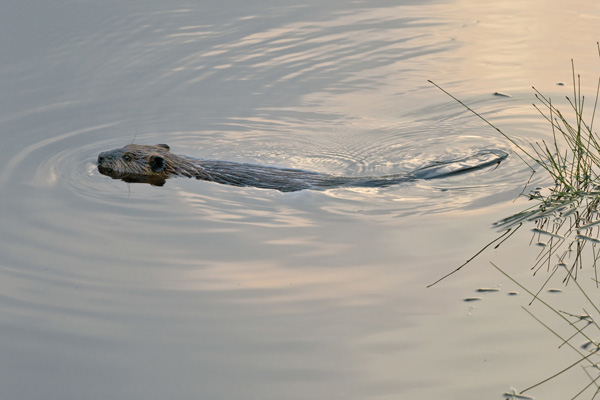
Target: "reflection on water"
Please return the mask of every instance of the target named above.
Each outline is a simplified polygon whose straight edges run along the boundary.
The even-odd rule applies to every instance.
[[[585,36],[596,29],[597,3],[581,2],[566,12],[560,4],[442,2],[413,4],[316,2],[290,7],[272,2],[203,3],[201,7],[180,1],[151,4],[134,0],[109,4],[58,2],[47,4],[8,3],[0,16],[0,48],[5,60],[0,67],[1,184],[0,277],[2,284],[0,358],[5,361],[0,380],[1,398],[216,398],[239,399],[324,398],[479,398],[507,392],[508,381],[521,388],[533,369],[542,375],[563,361],[560,355],[545,353],[550,339],[541,336],[526,315],[515,313],[521,296],[485,296],[485,301],[467,304],[459,300],[472,296],[472,288],[495,288],[500,279],[490,268],[472,268],[433,290],[424,288],[495,235],[484,227],[524,206],[517,198],[530,174],[517,157],[510,157],[496,169],[382,188],[346,188],[288,193],[178,179],[161,188],[112,181],[98,174],[95,163],[101,151],[126,145],[168,143],[175,152],[203,158],[310,170],[335,175],[362,176],[406,173],[431,162],[462,157],[477,149],[514,150],[506,141],[428,84],[430,78],[452,91],[523,144],[552,137],[530,104],[530,85],[547,86],[560,97],[572,91],[568,84],[568,59],[575,58],[585,75],[595,50]],[[532,279],[522,265],[528,247],[518,244],[499,256],[515,275]],[[548,177],[535,175],[531,186],[548,186]],[[544,353],[544,366],[530,360]],[[493,96],[498,90],[513,97]]]
[[[554,185],[547,188],[538,187],[532,190],[528,196],[535,204],[496,223],[503,231],[499,237],[492,241],[461,266],[435,283],[457,272],[486,249],[497,242],[496,249],[523,227],[535,226],[530,244],[534,243],[540,250],[531,268],[534,276],[544,270],[547,274],[540,288],[533,291],[529,290],[501,268],[492,263],[497,270],[532,297],[530,305],[535,302],[541,303],[548,312],[553,312],[564,325],[560,331],[550,327],[529,310],[524,310],[563,342],[559,347],[570,347],[580,358],[561,371],[535,384],[523,388],[517,397],[515,389],[504,395],[509,398],[528,398],[524,393],[546,384],[556,384],[558,377],[575,366],[580,364],[590,384],[566,385],[578,396],[593,386],[600,377],[597,373],[596,353],[600,348],[590,331],[589,327],[596,327],[600,312],[590,294],[598,289],[597,271],[600,216],[598,212],[598,165],[600,146],[597,141],[597,135],[592,129],[595,112],[595,105],[588,116],[580,87],[575,87],[573,97],[569,100],[570,110],[559,110],[542,94],[538,92],[536,97],[548,111],[547,120],[550,124],[553,134],[552,142],[532,145],[532,151],[516,146],[532,164],[553,178]],[[556,274],[564,286],[570,284],[576,288],[583,304],[583,313],[563,311],[564,304],[542,298],[544,289],[552,282]],[[550,288],[545,291],[552,294],[563,293],[563,289]],[[468,302],[481,300],[478,296],[463,299]],[[592,284],[584,278],[592,270]],[[572,328],[574,332],[562,333],[566,327]],[[585,340],[581,346],[575,342]],[[585,310],[592,306],[592,313]],[[599,393],[597,388],[591,397]],[[594,104],[599,99],[597,93]]]

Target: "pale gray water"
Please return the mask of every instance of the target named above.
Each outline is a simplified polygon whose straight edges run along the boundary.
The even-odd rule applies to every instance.
[[[600,11],[595,1],[583,1],[567,10],[561,2],[480,1],[400,2],[150,2],[137,0],[92,2],[62,0],[51,2],[7,1],[0,6],[0,134],[0,182],[3,192],[0,208],[0,399],[368,399],[497,398],[512,385],[523,388],[561,369],[572,354],[556,352],[557,341],[519,309],[528,299],[508,296],[509,283],[486,263],[492,258],[527,280],[531,251],[526,235],[502,251],[490,252],[460,274],[429,290],[425,286],[460,264],[496,236],[491,224],[528,204],[514,201],[530,176],[526,166],[513,154],[495,170],[486,169],[442,180],[409,182],[394,187],[305,191],[288,194],[176,178],[161,188],[117,182],[97,173],[95,163],[98,152],[133,142],[143,144],[168,143],[175,152],[193,156],[358,176],[404,173],[437,159],[489,148],[514,151],[508,141],[426,82],[430,78],[457,95],[523,143],[552,137],[547,125],[532,107],[531,84],[558,99],[572,92],[569,60],[574,57],[589,94],[594,92],[599,63],[594,45]],[[573,391],[561,386],[538,391],[550,397]],[[475,293],[475,288],[507,285],[502,292]],[[530,185],[549,185],[549,179],[538,173]],[[484,300],[474,305],[460,300],[477,295]],[[497,90],[513,97],[493,96]]]

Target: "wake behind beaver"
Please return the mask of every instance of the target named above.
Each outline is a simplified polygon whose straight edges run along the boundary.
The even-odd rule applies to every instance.
[[[471,156],[445,161],[434,162],[414,170],[410,173],[367,177],[348,177],[325,174],[297,169],[280,168],[235,162],[199,159],[171,153],[167,144],[143,145],[130,144],[120,148],[100,153],[98,157],[98,170],[101,174],[132,183],[147,183],[157,186],[163,186],[168,178],[180,176],[237,186],[246,186],[290,192],[308,189],[321,190],[339,187],[383,187],[421,179],[438,179],[498,164],[509,156],[506,152],[494,149],[478,151]]]

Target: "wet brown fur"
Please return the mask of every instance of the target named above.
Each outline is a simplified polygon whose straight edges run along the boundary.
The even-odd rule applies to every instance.
[[[183,176],[209,180],[198,160],[170,153],[170,148],[167,144],[151,145],[141,145],[131,144],[120,148],[101,153],[98,158],[98,169],[103,174],[131,182],[142,182],[151,183],[161,187],[169,176]]]
[[[99,172],[112,178],[134,183],[149,183],[156,186],[162,186],[168,178],[173,176],[192,177],[197,179],[238,186],[250,186],[269,189],[275,189],[286,192],[312,188],[321,189],[339,186],[354,180],[354,178],[337,177],[329,175],[294,169],[278,168],[225,161],[205,160],[179,155],[170,152],[170,148],[167,144],[149,145],[141,145],[131,144],[120,148],[100,153],[98,157],[98,168]]]
[[[408,173],[375,177],[351,177],[337,176],[296,169],[280,168],[224,161],[198,159],[171,153],[167,144],[143,145],[130,144],[120,148],[103,152],[98,157],[98,171],[105,175],[128,182],[149,183],[156,186],[162,186],[169,177],[175,176],[192,177],[203,180],[237,186],[249,186],[268,189],[274,189],[286,192],[308,189],[320,190],[343,186],[380,187],[422,179],[442,178],[451,175],[461,173],[491,165],[498,164],[509,155],[501,150],[482,150],[466,158],[441,162],[436,162]],[[476,161],[474,164],[468,161]]]

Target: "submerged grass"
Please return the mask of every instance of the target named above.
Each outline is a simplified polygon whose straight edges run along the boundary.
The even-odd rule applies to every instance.
[[[595,95],[590,105],[581,91],[581,77],[575,73],[575,64],[571,61],[573,95],[566,97],[570,118],[555,106],[551,99],[533,87],[538,104],[533,105],[551,125],[552,141],[541,140],[525,146],[519,143],[460,100],[435,83],[431,83],[485,122],[507,139],[516,149],[517,154],[535,174],[536,167],[551,175],[554,185],[544,190],[535,190],[526,195],[536,203],[523,211],[498,222],[494,225],[504,231],[500,236],[488,244],[462,265],[429,286],[433,285],[458,271],[489,247],[497,248],[523,226],[533,225],[531,243],[538,244],[541,248],[532,270],[535,274],[542,269],[549,271],[549,276],[538,291],[530,291],[493,263],[495,268],[532,296],[530,304],[538,300],[557,316],[562,324],[567,324],[572,330],[571,335],[562,335],[524,308],[535,319],[561,340],[561,346],[568,346],[578,353],[578,360],[549,377],[521,391],[504,394],[506,398],[529,398],[524,393],[559,377],[576,366],[581,366],[591,382],[579,390],[571,397],[575,399],[584,393],[592,393],[592,399],[600,398],[600,342],[591,336],[600,336],[600,309],[578,281],[578,272],[586,266],[592,267],[596,289],[600,287],[597,268],[600,257],[600,148],[600,136],[593,131],[600,93],[600,77],[597,82]],[[593,314],[583,310],[582,314],[561,311],[539,298],[540,293],[557,272],[564,273],[564,284],[572,282],[578,289],[584,300],[593,306]],[[585,340],[584,345],[578,346],[573,344],[574,339]],[[596,44],[600,57],[600,43]]]

